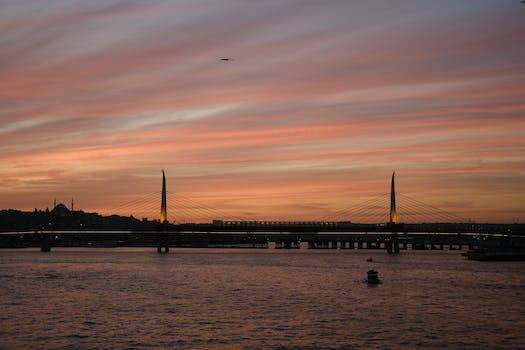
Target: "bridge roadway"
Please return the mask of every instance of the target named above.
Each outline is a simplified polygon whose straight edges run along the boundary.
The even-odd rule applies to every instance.
[[[268,248],[272,245],[276,248],[291,249],[305,247],[312,249],[384,249],[394,252],[405,249],[436,250],[448,249],[459,250],[469,247],[525,247],[525,235],[510,235],[499,233],[484,234],[480,233],[462,233],[408,232],[397,230],[401,227],[376,227],[369,231],[325,227],[321,230],[307,227],[246,227],[242,228],[222,227],[211,225],[170,225],[161,227],[156,231],[89,231],[85,230],[14,232],[0,234],[0,248],[21,248],[40,247],[42,251],[49,251],[53,247],[156,247],[160,250],[168,251],[170,247],[221,248]]]

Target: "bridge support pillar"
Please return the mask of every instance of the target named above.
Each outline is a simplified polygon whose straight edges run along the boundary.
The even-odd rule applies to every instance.
[[[168,232],[163,232],[164,227],[160,227],[158,232],[156,236],[157,249],[157,253],[162,254],[168,254],[169,252],[169,246],[171,242],[170,236]]]
[[[398,239],[396,234],[392,234],[390,238],[386,243],[386,247],[389,254],[399,254],[400,252]]]
[[[162,254],[168,254],[169,252],[169,246],[165,246],[159,245],[157,248],[157,253]]]
[[[49,236],[48,234],[42,234],[40,238],[40,251],[43,252],[50,252],[51,250],[51,246]]]
[[[299,241],[295,241],[287,240],[285,241],[276,241],[275,244],[275,248],[278,249],[300,249],[300,243]],[[310,250],[311,248],[310,241],[308,246],[309,248]]]

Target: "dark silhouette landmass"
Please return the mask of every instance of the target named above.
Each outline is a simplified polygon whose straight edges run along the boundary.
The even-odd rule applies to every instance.
[[[71,210],[62,204],[58,204],[54,209],[36,210],[29,212],[11,209],[0,211],[0,231],[23,231],[68,229],[97,230],[153,230],[158,226],[158,222],[145,219],[140,220],[131,216],[128,217],[116,215],[104,216],[97,213],[84,212],[83,210]]]

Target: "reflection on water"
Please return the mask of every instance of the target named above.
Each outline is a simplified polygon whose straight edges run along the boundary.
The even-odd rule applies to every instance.
[[[71,348],[79,349],[108,348],[148,349],[155,348],[223,349],[412,348],[444,347],[459,348],[513,348],[525,347],[523,332],[525,324],[525,262],[489,263],[466,261],[456,252],[424,252],[410,251],[394,257],[382,252],[373,252],[374,262],[366,262],[369,251],[310,251],[179,249],[168,255],[158,255],[151,249],[56,249],[46,255],[34,250],[0,251],[0,348],[16,349]],[[362,282],[371,266],[379,271],[384,283],[372,288]]]

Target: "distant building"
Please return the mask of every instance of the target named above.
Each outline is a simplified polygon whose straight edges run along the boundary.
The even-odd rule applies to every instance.
[[[51,214],[58,218],[60,218],[69,217],[71,214],[71,212],[64,204],[60,203],[61,204],[57,204],[53,210],[52,209]]]

